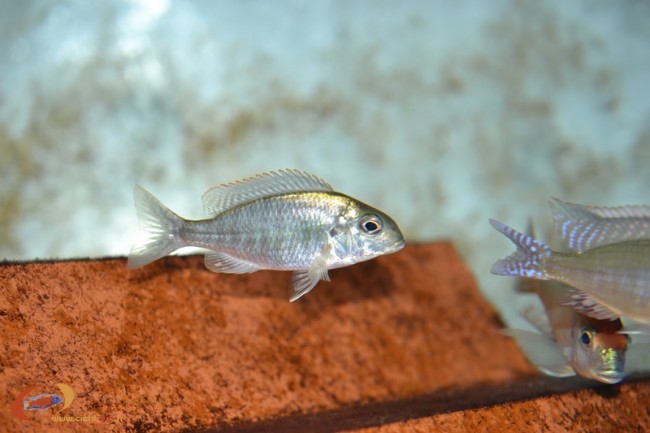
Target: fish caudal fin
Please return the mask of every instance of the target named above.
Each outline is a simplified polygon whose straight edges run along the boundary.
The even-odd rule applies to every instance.
[[[491,268],[491,273],[499,275],[525,277],[539,279],[547,279],[545,269],[546,261],[552,256],[552,251],[544,244],[530,236],[519,232],[504,224],[495,220],[490,220],[490,224],[496,229],[512,241],[517,247],[517,251],[508,257],[497,261]]]
[[[178,228],[183,224],[183,219],[167,208],[150,193],[137,184],[134,189],[134,199],[140,226],[140,230],[128,258],[128,268],[133,269],[143,266],[167,255],[183,246],[177,235]]]

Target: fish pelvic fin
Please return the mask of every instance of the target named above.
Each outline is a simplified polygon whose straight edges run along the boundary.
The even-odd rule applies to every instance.
[[[534,332],[516,329],[504,329],[500,332],[515,339],[527,359],[538,369],[547,375],[555,377],[566,377],[575,376],[576,374],[569,361],[564,355],[560,346],[551,338]]]
[[[129,255],[127,264],[129,269],[141,267],[167,255],[183,246],[178,234],[179,229],[184,222],[182,218],[167,208],[149,192],[137,184],[134,189],[134,199],[139,221],[140,229]]]
[[[514,243],[517,247],[516,252],[506,258],[497,261],[491,268],[491,272],[497,275],[525,277],[539,279],[547,279],[545,267],[548,259],[552,256],[552,252],[548,246],[530,236],[517,231],[506,225],[498,221],[490,219],[490,224]]]
[[[221,253],[213,252],[205,254],[205,264],[208,269],[214,272],[218,272],[239,274],[256,272],[261,269],[258,265]]]

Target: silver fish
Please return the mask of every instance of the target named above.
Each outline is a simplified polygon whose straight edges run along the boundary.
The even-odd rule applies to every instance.
[[[625,377],[626,354],[630,344],[630,337],[624,333],[622,322],[618,319],[613,321],[594,319],[562,305],[564,294],[568,288],[560,283],[548,281],[536,281],[534,285],[526,285],[538,294],[543,302],[546,314],[543,318],[531,316],[530,309],[525,316],[541,333],[510,329],[504,332],[515,338],[529,360],[547,375],[562,377],[577,375],[605,383],[618,383]]]
[[[586,378],[606,383],[619,383],[625,376],[626,355],[631,338],[623,333],[623,323],[619,320],[600,320],[589,317],[563,305],[565,294],[570,288],[560,283],[549,281],[532,280],[517,278],[517,291],[536,292],[544,306],[544,312],[531,308],[524,311],[524,316],[540,333],[514,329],[503,332],[515,338],[528,359],[545,374],[558,377],[565,377],[577,374]],[[527,233],[530,237],[534,236],[531,221]]]
[[[650,323],[650,291],[648,287],[650,280],[650,239],[635,239],[612,243],[602,240],[592,248],[588,237],[577,228],[572,235],[578,239],[586,237],[582,252],[562,252],[554,251],[540,241],[517,231],[498,221],[490,220],[491,224],[517,246],[517,251],[510,256],[495,263],[491,272],[498,275],[517,276],[543,280],[552,280],[569,285],[563,304],[591,317],[604,320],[615,320],[622,315],[641,323]],[[582,229],[589,230],[589,225]],[[595,236],[590,238],[599,239]]]
[[[333,191],[330,185],[317,177],[298,170],[280,170],[209,189],[203,196],[204,208],[211,218],[197,221],[185,220],[164,206],[144,188],[136,185],[134,192],[135,202],[140,222],[140,234],[128,257],[128,268],[135,268],[145,265],[183,247],[192,246],[212,250],[204,256],[207,268],[215,272],[248,273],[263,269],[295,271],[292,280],[293,293],[289,298],[294,301],[312,289],[320,279],[328,280],[328,269],[343,267],[400,250],[404,245],[403,237],[396,223],[384,213],[344,194]]]

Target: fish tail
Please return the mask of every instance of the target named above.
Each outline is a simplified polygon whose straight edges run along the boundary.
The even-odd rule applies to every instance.
[[[544,280],[548,279],[546,273],[546,266],[548,259],[552,256],[552,252],[548,246],[528,235],[521,233],[502,223],[495,220],[490,220],[490,224],[496,229],[512,241],[517,247],[516,252],[506,258],[497,261],[491,268],[491,272],[497,275],[525,277]]]
[[[178,234],[179,228],[183,225],[184,220],[166,207],[150,193],[137,184],[134,189],[134,199],[140,226],[140,230],[128,258],[128,268],[132,269],[140,267],[159,259],[184,246]]]

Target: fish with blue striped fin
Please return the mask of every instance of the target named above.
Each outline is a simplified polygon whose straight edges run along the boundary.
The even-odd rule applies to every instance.
[[[638,218],[638,225],[643,227],[646,210],[641,206],[627,212],[624,207],[607,213],[600,208],[588,208],[584,213],[592,213],[583,219],[575,218],[575,224],[569,214],[562,209],[556,210],[556,221],[565,220],[564,238],[568,251],[555,251],[531,236],[521,233],[498,221],[490,220],[491,225],[517,245],[517,250],[510,256],[495,263],[492,268],[492,274],[523,277],[541,280],[552,280],[571,286],[565,293],[563,304],[591,317],[603,320],[615,320],[622,316],[643,324],[650,324],[650,243],[650,239],[638,237],[646,233],[640,229],[625,237],[621,233],[627,233],[626,222],[620,218]],[[628,221],[628,227],[633,223]]]

